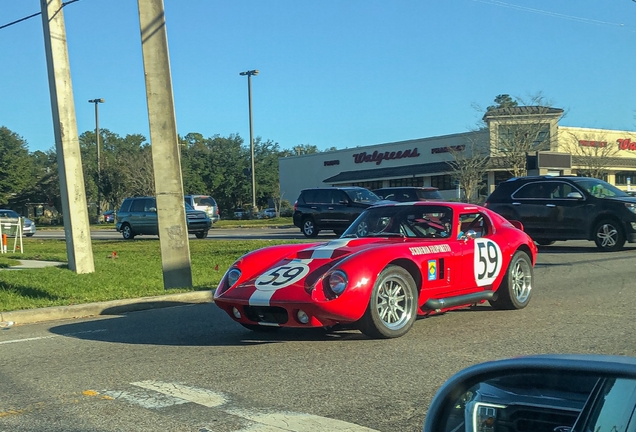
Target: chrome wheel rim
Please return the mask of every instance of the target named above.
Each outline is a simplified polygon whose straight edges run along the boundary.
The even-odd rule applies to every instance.
[[[532,287],[532,279],[530,266],[526,260],[520,259],[514,264],[512,271],[512,292],[518,302],[525,303],[528,299],[530,295]]]
[[[309,235],[313,234],[314,230],[314,227],[312,222],[308,220],[309,221],[305,221],[304,226],[304,232],[308,235]]]
[[[129,226],[125,226],[123,229],[124,237],[126,238],[130,238],[131,234],[131,230]]]
[[[358,226],[356,232],[359,237],[363,237],[367,235],[368,233],[368,225],[367,223],[363,221]]]
[[[409,295],[409,291],[405,281],[401,278],[397,276],[389,276],[383,281],[378,290],[376,307],[378,316],[384,325],[389,329],[394,330],[398,330],[405,326],[409,321],[412,315],[412,310],[413,298]]]
[[[597,232],[597,238],[600,245],[604,248],[609,248],[614,247],[617,243],[618,231],[613,225],[609,224],[602,224],[599,228]]]

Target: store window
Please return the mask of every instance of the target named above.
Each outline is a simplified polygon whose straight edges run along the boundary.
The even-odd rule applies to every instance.
[[[400,187],[409,186],[422,187],[424,182],[422,177],[411,177],[407,178],[390,180],[389,187]]]
[[[353,186],[363,187],[371,190],[376,189],[382,188],[383,187],[383,183],[380,179],[380,181],[376,181],[358,182],[351,183],[350,185]]]
[[[440,176],[431,176],[431,186],[439,189],[440,190],[451,190],[455,189],[454,181],[451,175],[442,175]]]
[[[528,142],[530,138],[533,140],[532,145],[537,149],[550,150],[550,128],[549,124],[543,124],[543,125],[529,123],[531,124],[523,124],[501,125],[498,126],[498,134],[499,146],[503,149],[516,142]]]
[[[498,171],[494,173],[494,180],[495,186],[497,186],[501,183],[506,181],[512,178],[512,174],[506,171]]]
[[[620,171],[615,173],[615,184],[618,185],[626,185],[628,184],[627,180],[629,177],[630,181],[630,184],[636,184],[636,171]]]

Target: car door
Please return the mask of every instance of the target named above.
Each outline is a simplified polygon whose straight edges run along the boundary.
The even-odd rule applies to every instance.
[[[551,200],[547,205],[554,208],[553,219],[549,220],[549,224],[552,228],[552,239],[586,239],[590,228],[588,218],[590,204],[583,193],[575,186],[566,182],[561,181],[552,183]]]
[[[554,202],[551,197],[551,192],[559,185],[555,182],[541,181],[527,183],[512,194],[512,206],[518,218],[524,224],[524,229],[531,237],[536,239],[540,238],[549,239],[553,238],[557,231],[551,223],[557,216],[557,210]]]
[[[458,228],[452,233],[459,238],[460,252],[461,258],[457,260],[458,268],[454,271],[459,272],[456,294],[481,291],[490,288],[497,277],[501,274],[503,261],[502,248],[497,237],[494,233],[492,221],[485,213],[477,211],[459,213],[458,218]],[[474,240],[466,235],[472,231],[476,234]]]

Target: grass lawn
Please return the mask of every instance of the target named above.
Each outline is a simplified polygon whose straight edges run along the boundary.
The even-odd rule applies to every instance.
[[[189,241],[192,267],[193,288],[164,290],[159,239],[140,239],[129,241],[92,240],[95,268],[95,273],[79,275],[65,267],[21,270],[0,270],[0,311],[8,311],[53,306],[80,304],[101,301],[140,297],[182,292],[215,289],[227,268],[238,258],[250,251],[270,245],[301,242],[302,241],[237,240]],[[3,254],[0,258],[0,268],[17,264],[16,260],[30,259],[67,262],[65,240],[29,238],[24,240],[24,254]],[[114,251],[117,255],[116,259],[111,258]]]

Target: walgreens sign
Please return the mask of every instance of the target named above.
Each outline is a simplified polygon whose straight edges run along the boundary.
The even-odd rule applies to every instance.
[[[419,157],[420,155],[417,148],[413,148],[412,150],[406,150],[402,151],[382,152],[375,151],[369,154],[365,152],[359,153],[353,155],[354,163],[358,164],[362,163],[373,162],[377,165],[381,164],[382,160],[393,160],[398,159]]]
[[[630,138],[624,139],[618,139],[617,142],[620,150],[625,150],[636,151],[636,142],[632,142]],[[595,147],[602,148],[607,146],[607,142],[605,141],[578,140],[579,145],[585,147]]]

